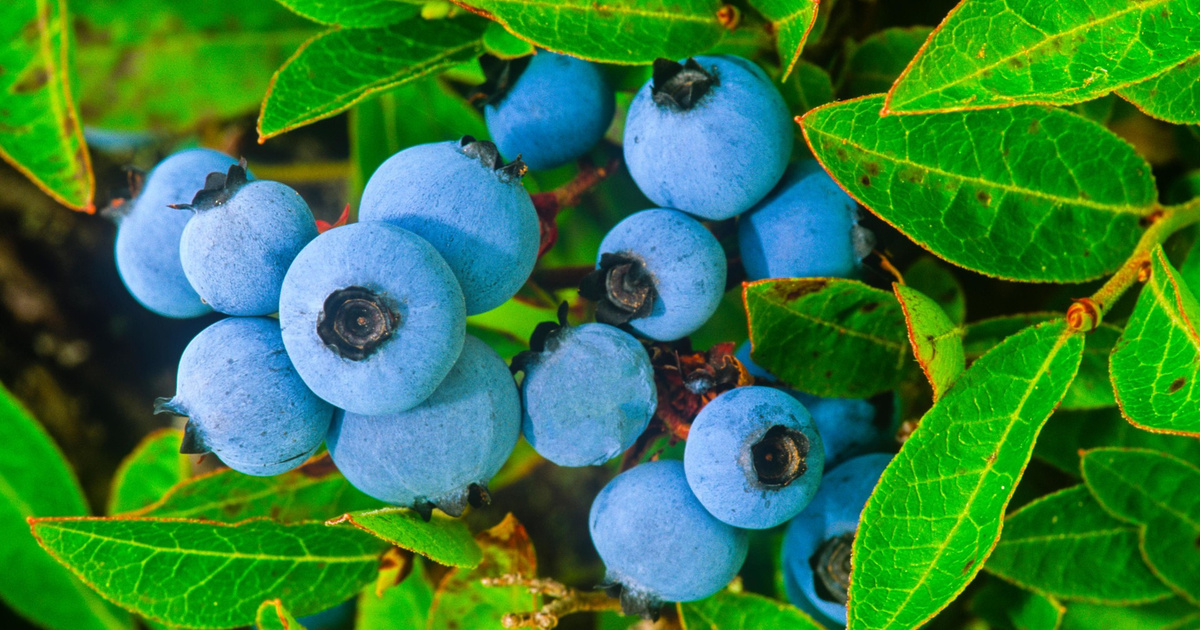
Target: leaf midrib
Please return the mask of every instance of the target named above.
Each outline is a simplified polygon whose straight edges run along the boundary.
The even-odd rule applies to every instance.
[[[1114,214],[1129,214],[1144,216],[1154,209],[1153,203],[1148,203],[1145,207],[1110,205],[1077,198],[1067,198],[1037,190],[1020,188],[1014,185],[989,181],[982,178],[963,175],[913,161],[907,157],[903,159],[874,150],[853,142],[850,138],[843,138],[810,125],[809,129],[813,133],[837,140],[862,152],[899,165],[920,169],[930,173],[982,186],[988,186],[1008,193],[1026,195],[1047,200],[1059,205],[1076,206],[1110,212]],[[904,128],[906,135],[912,131]]]
[[[676,13],[668,11],[650,11],[633,8],[627,5],[604,6],[608,13],[624,16],[646,17],[671,21],[680,21],[700,23],[716,23],[716,16],[706,17],[702,15],[693,13]],[[514,5],[524,7],[548,8],[561,12],[581,13],[587,16],[595,16],[599,13],[594,5],[577,5],[551,1],[521,0],[486,0],[482,2],[474,1],[468,3],[483,9],[482,5]],[[516,16],[503,16],[508,20],[521,19]]]
[[[859,338],[890,349],[900,352],[905,349],[905,344],[895,342],[859,331],[847,328],[832,322],[791,308],[787,306],[767,299],[763,296],[761,298],[765,303],[809,322],[829,328],[848,336]]]
[[[302,563],[324,563],[347,564],[362,562],[379,558],[377,553],[349,556],[321,556],[309,554],[302,556],[283,556],[267,554],[226,553],[195,549],[171,548],[159,547],[135,540],[113,537],[71,528],[58,527],[45,523],[40,523],[41,526],[56,530],[103,541],[116,543],[131,547],[150,549],[156,553],[214,557],[230,560],[257,560],[297,564]]]

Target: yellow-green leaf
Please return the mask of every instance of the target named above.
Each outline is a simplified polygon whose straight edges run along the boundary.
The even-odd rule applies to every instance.
[[[187,479],[191,471],[191,464],[188,457],[180,453],[183,431],[176,429],[163,429],[150,434],[142,440],[134,451],[123,461],[115,474],[108,507],[108,514],[112,515],[141,509],[159,500],[173,487]]]
[[[0,72],[0,155],[57,201],[73,208],[91,211],[95,184],[74,95],[71,90],[72,76],[71,25],[65,0],[7,0],[0,4]]]
[[[699,601],[678,604],[680,619],[683,630],[758,630],[762,629],[799,630],[823,630],[823,626],[794,606],[751,593],[738,593],[723,591]]]
[[[1117,400],[1127,418],[1137,426],[1151,430],[1200,436],[1200,334],[1196,327],[1200,312],[1200,305],[1190,290],[1167,260],[1162,248],[1158,246],[1151,256],[1150,279],[1143,288],[1134,311],[1111,355],[1110,372]]]
[[[1024,330],[1003,342],[973,364],[949,392],[930,409],[883,475],[864,510],[854,544],[853,569],[849,592],[849,630],[886,630],[915,628],[925,622],[961,593],[983,565],[997,539],[1004,510],[1031,455],[1038,431],[1065,393],[1078,368],[1083,349],[1083,336],[1069,332],[1064,321],[1055,321]]]
[[[274,599],[263,602],[257,610],[255,622],[258,630],[306,630],[285,607],[281,599]]]
[[[934,401],[940,399],[958,378],[965,369],[965,358],[962,341],[963,329],[954,324],[935,301],[912,287],[895,283],[893,289],[904,313],[911,348],[917,361],[933,389]]]
[[[252,520],[232,525],[212,522],[145,518],[43,518],[30,520],[32,531],[43,548],[106,598],[151,620],[194,629],[227,628],[254,623],[261,603],[279,597],[292,613],[302,615],[322,611],[353,596],[359,589],[373,581],[378,570],[379,558],[388,545],[374,537],[352,528],[332,528],[320,523],[286,525],[266,520]]]
[[[1120,95],[1149,115],[1159,119],[1178,124],[1200,124],[1200,53],[1181,64],[1157,76],[1129,86],[1120,91]]]
[[[443,565],[470,568],[478,565],[482,558],[481,551],[463,520],[435,513],[429,522],[424,522],[416,512],[403,508],[384,508],[377,510],[349,513],[328,521],[329,525],[348,524],[374,535],[400,548],[415,552]]]
[[[806,40],[813,26],[818,10],[819,4],[818,0],[749,0],[750,4],[772,23],[775,34],[778,53],[784,67],[782,79],[786,79],[793,70],[798,62]]]

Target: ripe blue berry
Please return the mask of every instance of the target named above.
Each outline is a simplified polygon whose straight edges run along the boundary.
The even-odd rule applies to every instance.
[[[516,444],[520,429],[520,402],[516,386],[504,360],[483,342],[468,335],[456,364],[435,392],[423,403],[402,413],[368,416],[347,412],[337,417],[326,441],[333,461],[354,486],[377,499],[418,510],[427,518],[433,506],[455,517],[461,514],[469,502],[477,506],[488,500],[486,484],[501,467]]]
[[[141,189],[124,207],[118,208],[115,258],[118,271],[123,282],[135,299],[151,311],[168,317],[185,318],[206,314],[212,310],[199,296],[188,281],[180,260],[180,239],[192,212],[169,206],[189,202],[197,190],[202,188],[209,173],[223,172],[237,163],[235,159],[211,149],[191,149],[175,153],[161,161],[147,176]]]
[[[298,467],[319,447],[329,428],[334,408],[310,391],[295,370],[284,348],[278,323],[270,318],[225,318],[206,328],[188,344],[179,362],[176,394],[174,398],[156,400],[155,413],[168,412],[189,417],[181,452],[192,454],[212,452],[231,468],[246,474],[264,476],[279,474]]]
[[[683,602],[703,599],[719,591],[736,575],[746,558],[748,547],[746,532],[715,519],[700,503],[689,489],[682,461],[660,460],[639,465],[613,478],[594,499],[589,516],[589,529],[593,543],[606,567],[606,578],[610,594],[619,595],[625,613],[654,617],[663,602]]]
[[[243,166],[231,166],[226,177],[216,172],[210,176],[205,186],[187,206],[195,213],[184,228],[180,245],[180,258],[187,278],[200,297],[215,310],[226,314],[243,316],[272,314],[279,310],[280,286],[290,264],[303,247],[317,235],[315,220],[308,206],[296,191],[281,183],[268,181],[248,181]]]
[[[808,277],[854,277],[862,259],[873,248],[873,234],[859,226],[856,203],[829,176],[815,160],[806,160],[789,169],[778,187],[751,210],[738,218],[738,237],[742,260],[749,279]]]
[[[463,295],[448,265],[427,241],[406,230],[386,223],[372,222],[340,226],[318,236],[298,255],[284,279],[280,302],[280,317],[285,345],[299,373],[318,395],[338,407],[357,414],[374,415],[396,413],[413,408],[431,395],[456,362],[466,333]]]
[[[522,430],[527,440],[540,455],[561,466],[582,466],[602,464],[631,446],[648,424],[656,408],[657,400],[653,369],[645,349],[634,337],[610,325],[593,323],[572,327],[563,323],[548,333],[536,334],[530,352],[522,354],[516,363],[526,372],[522,385],[523,419]]]
[[[540,236],[538,219],[530,197],[520,182],[526,167],[519,161],[504,166],[493,144],[466,136],[462,140],[413,146],[394,155],[376,170],[366,185],[359,211],[359,221],[382,221],[407,229],[428,241],[446,261],[461,285],[466,301],[467,314],[478,314],[495,308],[513,296],[529,277],[537,258]]]
[[[882,451],[894,446],[893,432],[886,422],[880,425],[876,407],[869,401],[861,399],[829,398],[816,396],[788,388],[782,389],[803,404],[810,414],[824,446],[826,468],[830,468],[849,458],[866,453]],[[751,345],[747,342],[740,347],[735,355],[759,382],[777,383],[778,379],[751,361],[749,355]]]
[[[893,456],[889,454],[871,454],[853,458],[830,470],[810,505],[787,526],[782,549],[782,562],[787,593],[793,604],[830,626],[844,626],[846,622],[846,606],[850,572],[850,552],[862,510],[881,475]]]
[[[791,519],[808,505],[820,484],[824,465],[824,451],[821,438],[804,406],[783,391],[762,386],[747,386],[730,390],[716,397],[702,409],[691,426],[685,450],[684,463],[689,486],[705,508],[717,518],[733,526],[751,529],[767,529]]]
[[[600,247],[596,271],[581,284],[580,294],[598,302],[596,316],[598,321],[614,325],[627,324],[638,333],[655,340],[670,341],[687,336],[702,326],[717,309],[725,289],[727,264],[724,252],[715,237],[697,221],[678,211],[666,209],[650,209],[633,214],[620,222],[605,236]]]
[[[497,64],[494,71],[509,73],[505,80],[512,84],[493,93],[484,109],[487,127],[501,154],[509,159],[520,157],[532,170],[550,169],[573,161],[587,153],[603,136],[612,120],[615,107],[614,92],[605,79],[598,65],[581,59],[539,50],[535,55]]]
[[[659,206],[675,208],[708,220],[727,219],[744,212],[770,192],[786,169],[793,142],[792,120],[784,100],[766,74],[751,62],[737,56],[700,56],[682,63],[661,59],[655,61],[653,79],[640,89],[630,106],[624,134],[624,154],[631,176],[644,194]]]

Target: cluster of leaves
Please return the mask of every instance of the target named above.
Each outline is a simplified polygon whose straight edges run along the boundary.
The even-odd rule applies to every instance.
[[[996,627],[1188,627],[1200,618],[1200,505],[1184,492],[1200,473],[1200,332],[1200,254],[1173,261],[1165,246],[1190,236],[1200,201],[1163,206],[1150,162],[1104,123],[1119,102],[1174,125],[1200,125],[1200,0],[1074,0],[1054,4],[965,0],[936,28],[891,28],[844,47],[831,65],[800,56],[831,27],[838,2],[805,0],[670,0],[559,1],[471,0],[410,4],[393,0],[286,0],[253,3],[239,11],[237,27],[189,2],[128,1],[141,10],[138,27],[97,32],[114,19],[102,3],[80,6],[70,22],[64,2],[21,0],[0,6],[0,31],[11,44],[0,57],[0,125],[23,132],[0,134],[0,152],[67,206],[89,207],[94,187],[80,121],[112,129],[179,129],[258,107],[260,140],[348,110],[357,183],[400,147],[467,133],[487,135],[460,87],[481,82],[474,60],[484,52],[507,58],[544,48],[625,67],[612,71],[625,93],[643,83],[651,60],[718,51],[766,60],[800,119],[797,129],[814,157],[861,205],[935,256],[972,272],[1008,281],[1050,283],[1104,282],[1064,313],[1028,313],[967,322],[963,289],[946,269],[928,258],[910,267],[889,291],[849,278],[768,280],[744,285],[742,299],[756,361],[792,387],[823,396],[864,397],[894,390],[911,433],[867,505],[855,544],[849,608],[849,628],[916,628],[950,604],[985,570],[994,577],[974,592],[974,612]],[[293,617],[324,609],[377,582],[360,597],[358,627],[398,614],[432,629],[483,605],[489,618],[542,605],[521,586],[483,587],[481,578],[536,574],[532,549],[515,520],[473,537],[460,523],[438,520],[424,526],[406,512],[372,505],[320,460],[275,479],[254,479],[222,473],[191,478],[171,447],[178,434],[158,434],[134,455],[114,487],[110,518],[88,517],[77,484],[38,428],[5,397],[0,408],[19,456],[0,463],[0,476],[13,487],[15,518],[30,517],[36,539],[67,571],[13,530],[12,560],[29,569],[0,575],[0,594],[27,616],[49,626],[129,628],[129,614],[96,597],[79,579],[119,606],[155,622],[192,627],[296,627]],[[726,593],[679,609],[685,627],[760,627],[812,625],[801,613],[749,594]],[[474,329],[510,357],[558,300],[531,284],[520,299],[472,321]],[[1004,516],[1033,455],[1083,481]],[[588,264],[594,247],[556,247],[545,265]],[[453,570],[422,570],[390,589],[407,565],[413,551]],[[1113,310],[1119,297],[1140,281],[1146,283],[1127,318]],[[32,592],[62,593],[52,609],[21,609]],[[201,65],[235,56],[239,72],[207,73]],[[131,95],[152,105],[129,107]]]

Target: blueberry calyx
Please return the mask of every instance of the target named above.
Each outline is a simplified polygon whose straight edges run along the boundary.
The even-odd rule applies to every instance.
[[[493,55],[482,55],[479,60],[480,66],[486,80],[470,99],[475,102],[481,102],[485,105],[496,104],[503,101],[508,92],[516,83],[533,59],[532,54],[512,59],[502,59]]]
[[[769,428],[759,440],[751,446],[753,469],[759,483],[768,487],[784,487],[803,475],[807,469],[806,459],[809,449],[809,440],[803,433],[783,425],[776,425]]]
[[[505,183],[519,182],[528,170],[528,168],[519,155],[509,164],[505,164],[495,144],[485,140],[477,140],[469,134],[461,138],[459,142],[460,150],[466,155],[477,160],[486,167],[496,172],[499,179]]]
[[[318,317],[317,334],[325,344],[344,358],[356,361],[365,359],[390,337],[400,323],[400,315],[384,296],[364,287],[352,286],[332,292],[326,299],[322,312]]]
[[[851,569],[851,552],[855,534],[852,532],[824,540],[810,558],[810,565],[813,569],[815,593],[823,600],[845,605],[848,601],[848,592]]]
[[[529,343],[529,350],[523,351],[514,356],[510,365],[510,371],[514,374],[523,370],[533,356],[545,351],[548,345],[552,345],[552,340],[564,329],[569,328],[568,317],[569,304],[565,301],[561,301],[557,310],[557,321],[544,321],[537,324],[531,335]]]
[[[639,258],[629,253],[602,254],[599,268],[584,278],[580,285],[580,295],[585,298],[597,302],[596,321],[616,326],[622,325],[634,319],[648,316],[651,312],[657,293],[653,277]]]
[[[461,516],[468,505],[475,508],[480,508],[490,504],[491,500],[490,492],[485,483],[471,483],[464,489],[451,493],[440,498],[418,500],[411,506],[426,523],[432,518],[432,509],[436,507],[446,514],[456,518]]]
[[[709,91],[714,86],[720,86],[720,81],[715,66],[707,70],[691,57],[682,64],[669,59],[659,58],[654,61],[651,90],[652,99],[658,105],[680,111],[687,111],[696,105]]]
[[[609,579],[599,586],[609,597],[619,599],[623,614],[627,616],[636,615],[646,620],[654,622],[658,620],[663,603],[661,599],[655,596],[629,588],[618,581]]]
[[[202,211],[219,206],[229,201],[241,187],[248,183],[245,160],[241,159],[237,164],[231,165],[226,173],[215,172],[209,173],[206,178],[204,187],[194,195],[192,202],[188,204],[172,204],[168,207],[178,209],[189,209],[195,211]]]

